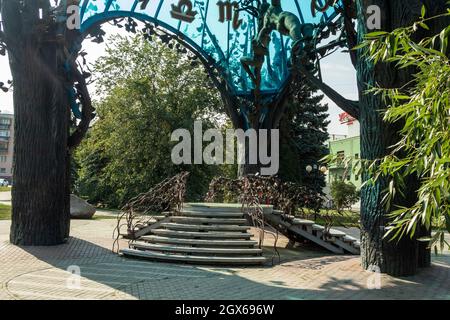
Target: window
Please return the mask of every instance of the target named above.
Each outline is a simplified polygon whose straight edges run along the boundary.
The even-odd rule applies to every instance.
[[[0,162],[3,163],[7,162],[7,156],[3,155],[1,155],[0,158]]]
[[[355,154],[355,159],[359,159],[359,154]]]
[[[351,176],[349,174],[347,177],[347,181],[350,181],[351,180]]]
[[[6,168],[0,168],[0,173],[6,173]]]
[[[342,165],[345,159],[345,153],[344,151],[341,151],[337,152],[337,163],[338,165]]]
[[[5,118],[0,118],[0,124],[5,125],[10,125],[11,123],[11,119]]]
[[[10,137],[10,131],[2,130],[0,130],[0,137]]]
[[[355,181],[359,181],[359,175],[355,175]]]

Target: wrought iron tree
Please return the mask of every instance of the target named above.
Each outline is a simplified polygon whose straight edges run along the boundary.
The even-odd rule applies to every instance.
[[[350,50],[350,56],[357,71],[359,95],[359,101],[349,101],[300,66],[300,70],[306,77],[326,94],[342,109],[360,121],[361,125],[361,158],[368,160],[379,159],[389,153],[389,147],[398,142],[398,132],[403,124],[388,125],[383,122],[381,110],[386,109],[389,103],[381,98],[366,91],[375,86],[387,88],[403,87],[412,79],[415,70],[407,69],[398,70],[395,66],[384,63],[375,65],[364,55],[362,50]],[[415,274],[418,268],[429,266],[431,262],[430,252],[426,243],[419,243],[416,238],[412,239],[405,237],[398,242],[384,237],[389,220],[388,211],[382,202],[387,185],[386,180],[380,179],[374,184],[369,184],[363,187],[361,193],[361,246],[362,264],[365,269],[372,269],[377,266],[383,272],[398,276],[402,276]],[[384,0],[370,1],[360,0],[354,1],[342,0],[348,46],[352,48],[365,39],[365,35],[373,31],[368,29],[367,22],[370,17],[369,7],[375,5],[380,8],[381,16],[381,31],[391,31],[397,28],[411,25],[421,16],[422,6],[426,8],[428,16],[433,16],[446,11],[446,1],[388,1]],[[413,177],[409,177],[407,182],[408,188],[403,195],[398,195],[394,201],[394,205],[409,206],[415,203],[418,181]],[[417,39],[432,35],[450,23],[447,19],[441,19],[433,22],[428,33],[424,30],[416,34]],[[367,172],[362,175],[365,182],[369,177]],[[353,27],[356,20],[358,21],[358,31]],[[421,230],[425,236],[431,230]]]
[[[93,112],[83,73],[78,69],[74,59],[67,58],[67,48],[71,43],[73,34],[66,27],[65,23],[58,23],[59,7],[51,7],[49,0],[26,0],[22,1],[1,0],[2,27],[0,34],[0,44],[8,52],[13,80],[14,92],[15,133],[14,160],[14,185],[12,191],[12,224],[10,238],[12,243],[24,245],[52,245],[62,243],[68,238],[70,219],[69,208],[70,174],[69,157],[71,150],[78,145],[86,132],[93,116]],[[68,92],[83,106],[80,121],[74,127],[70,127],[70,114]]]
[[[325,94],[342,109],[361,122],[361,157],[369,161],[381,158],[388,153],[388,148],[398,142],[398,133],[402,124],[388,125],[383,122],[381,111],[387,107],[389,103],[378,97],[366,91],[376,85],[387,88],[402,87],[412,79],[415,70],[407,69],[399,70],[388,64],[375,65],[359,50],[350,50],[351,59],[357,71],[358,79],[359,101],[352,101],[345,98],[322,81],[308,66],[308,57],[313,57],[322,50],[330,49],[339,44],[335,43],[330,47],[319,48],[305,45],[299,50],[293,49],[293,70],[298,72]],[[418,267],[430,266],[431,256],[426,243],[421,244],[415,239],[403,238],[395,243],[384,237],[389,220],[388,211],[382,202],[387,184],[386,180],[380,179],[375,184],[367,185],[362,189],[362,200],[361,213],[362,263],[365,268],[371,270],[376,266],[383,272],[398,276],[415,274]],[[351,49],[364,40],[366,35],[374,30],[368,30],[367,22],[371,14],[369,8],[374,5],[381,10],[381,31],[391,31],[398,27],[411,25],[418,19],[424,6],[430,17],[446,11],[446,1],[397,1],[393,3],[389,1],[341,0],[343,1],[329,1],[322,10],[335,4],[335,10],[342,15],[346,46]],[[418,181],[413,177],[409,177],[407,183],[409,190],[394,199],[394,205],[409,206],[415,203]],[[439,19],[430,29],[427,35],[432,35],[450,23],[447,19]],[[260,49],[266,47],[267,36],[261,31],[261,47],[256,46],[254,61],[258,61],[257,56],[265,53]],[[254,76],[256,102],[258,97],[259,76]],[[427,33],[423,31],[415,36],[419,39],[425,37]],[[369,180],[369,175],[365,171],[363,180]],[[272,6],[277,6],[280,1],[272,1]],[[422,230],[425,236],[431,230]],[[355,21],[358,21],[358,30],[355,29]],[[296,59],[297,55],[302,55],[303,59]],[[277,14],[281,15],[279,8]],[[313,6],[318,3],[313,1]],[[291,35],[294,40],[297,38]]]

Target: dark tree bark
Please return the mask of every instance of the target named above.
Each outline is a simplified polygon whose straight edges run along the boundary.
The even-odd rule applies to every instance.
[[[376,184],[365,186],[361,191],[362,202],[361,209],[361,246],[362,264],[364,268],[369,269],[373,266],[379,267],[381,271],[396,276],[406,276],[415,274],[418,267],[430,266],[431,260],[430,252],[426,245],[420,244],[417,238],[431,231],[424,230],[414,238],[405,237],[399,241],[392,241],[384,238],[385,228],[389,221],[386,215],[388,213],[382,203],[383,193],[387,186],[386,180],[380,179]],[[396,143],[399,139],[398,133],[402,126],[401,122],[390,126],[382,121],[381,111],[387,107],[386,103],[382,101],[380,96],[364,93],[373,86],[380,86],[386,88],[401,87],[411,80],[414,70],[408,69],[398,70],[392,65],[380,63],[375,66],[360,54],[357,60],[357,71],[360,101],[359,106],[359,120],[361,124],[361,155],[363,159],[374,160],[382,157],[389,153],[388,148]],[[439,12],[444,12],[445,1],[419,1],[401,0],[397,1],[377,0],[357,0],[358,19],[358,40],[362,41],[365,34],[369,32],[366,27],[367,15],[366,17],[367,7],[374,4],[381,8],[382,30],[391,31],[399,27],[410,26],[420,17],[422,5],[426,4],[430,17]],[[408,177],[408,190],[404,190],[406,196],[394,198],[394,205],[411,206],[416,202],[416,191],[420,185],[416,177]],[[418,40],[426,34],[417,34]],[[436,21],[434,26],[436,31]],[[369,178],[366,174],[365,179]]]
[[[388,221],[386,215],[388,214],[382,201],[387,184],[386,179],[380,179],[374,184],[367,185],[361,189],[361,254],[362,266],[366,269],[371,269],[375,266],[379,268],[381,272],[396,276],[405,276],[415,274],[417,269],[418,247],[415,239],[404,238],[399,242],[394,242],[384,238]],[[372,62],[368,61],[364,56],[360,55],[357,60],[357,72],[360,102],[359,106],[360,112],[359,120],[361,124],[361,158],[369,160],[380,159],[388,153],[388,147],[398,141],[398,128],[387,124],[383,122],[381,111],[387,106],[378,95],[368,94],[365,91],[376,85],[386,88],[399,87],[403,82],[401,78],[406,79],[410,75],[402,74],[389,64],[381,63],[374,66]],[[376,1],[358,0],[357,4],[359,28],[358,33],[359,41],[363,41],[363,37],[368,33],[366,22],[368,18],[366,14],[368,5],[377,5],[381,8],[382,30],[390,31],[397,27],[410,25],[417,16],[412,12],[408,12],[407,1],[397,1],[404,6],[398,7],[390,1],[380,0]],[[364,180],[369,178],[366,172]]]
[[[352,51],[351,57],[357,71],[359,98],[358,102],[349,101],[331,88],[300,67],[300,72],[334,101],[337,105],[360,121],[361,125],[361,155],[363,159],[372,160],[381,158],[390,153],[389,147],[399,142],[399,131],[402,127],[402,123],[390,125],[383,122],[381,112],[389,105],[381,98],[365,91],[376,86],[387,88],[402,87],[411,80],[415,71],[410,68],[399,70],[392,65],[379,63],[375,66],[360,52]],[[431,265],[431,254],[427,243],[418,242],[417,238],[430,235],[431,231],[421,227],[415,238],[404,237],[401,241],[390,241],[384,237],[389,221],[387,217],[388,212],[382,202],[387,185],[387,180],[380,179],[374,184],[365,186],[361,191],[362,204],[361,209],[361,248],[362,264],[365,269],[379,268],[382,272],[397,276],[403,276],[415,274],[418,267],[427,267]],[[380,0],[356,0],[356,7],[358,22],[357,42],[361,42],[369,31],[366,26],[368,6],[377,5],[381,10],[382,30],[391,31],[397,28],[412,25],[421,16],[421,9],[424,4],[429,18],[446,11],[446,0],[400,0],[396,1]],[[404,191],[405,196],[394,199],[393,206],[412,206],[417,200],[416,191],[420,185],[417,177],[408,177],[407,182],[408,189]],[[450,23],[448,16],[428,23],[429,31],[421,30],[414,35],[416,41],[438,33]],[[354,33],[351,21],[350,1],[344,0],[347,12],[345,12],[345,27],[350,47],[355,44]],[[366,173],[364,179],[370,178]]]
[[[2,16],[14,87],[15,136],[12,199],[12,222],[10,239],[13,244],[24,245],[56,245],[67,241],[70,226],[68,173],[69,169],[69,158],[67,144],[68,138],[69,110],[63,86],[65,81],[59,77],[57,49],[54,31],[46,29],[44,20],[39,20],[39,8],[43,9],[44,17],[49,7],[48,1],[26,0],[22,3],[15,0],[2,0]]]

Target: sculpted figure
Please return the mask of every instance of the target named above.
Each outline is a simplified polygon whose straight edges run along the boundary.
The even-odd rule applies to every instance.
[[[283,35],[288,36],[293,40],[293,51],[295,52],[303,42],[308,43],[312,38],[314,28],[312,24],[302,24],[297,16],[290,12],[283,11],[281,4],[281,0],[271,0],[270,6],[266,0],[262,0],[258,7],[259,17],[259,32],[255,39],[252,41],[253,57],[245,57],[241,58],[241,62],[244,68],[254,83],[255,87],[255,91],[260,89],[261,83],[261,69],[269,50],[268,50],[271,39],[271,33],[276,30]]]
[[[261,70],[263,65],[265,61],[265,57],[268,53],[268,51],[265,47],[261,46],[259,42],[255,39],[253,39],[252,42],[253,57],[242,57],[241,60],[244,69],[249,75],[251,79],[255,85],[261,83]],[[251,66],[254,70],[252,72]]]

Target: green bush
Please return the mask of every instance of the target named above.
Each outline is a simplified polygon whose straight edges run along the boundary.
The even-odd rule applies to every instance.
[[[357,190],[356,186],[351,183],[347,183],[343,181],[334,181],[331,186],[331,194],[333,198],[335,209],[340,213],[345,209],[350,209],[352,205],[359,201],[360,196]]]

